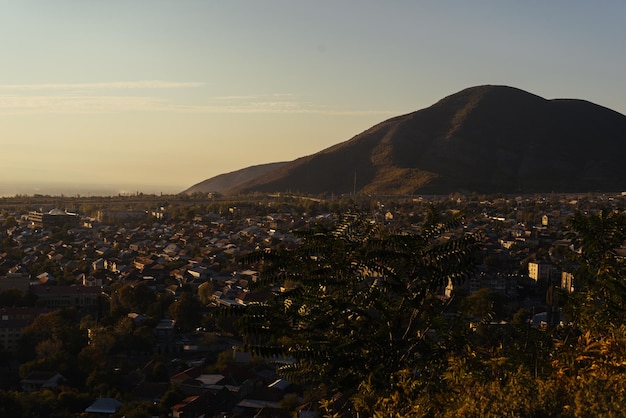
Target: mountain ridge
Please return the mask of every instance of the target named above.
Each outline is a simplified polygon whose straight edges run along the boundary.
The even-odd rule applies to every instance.
[[[620,160],[626,151],[626,116],[608,108],[584,100],[572,99],[547,99],[510,86],[485,85],[468,88],[443,98],[429,107],[385,120],[347,140],[310,155],[272,167],[261,174],[237,181],[220,191],[224,193],[279,192],[291,191],[310,194],[343,193],[393,194],[469,192],[493,192],[514,193],[523,192],[620,191],[626,186],[626,170]]]

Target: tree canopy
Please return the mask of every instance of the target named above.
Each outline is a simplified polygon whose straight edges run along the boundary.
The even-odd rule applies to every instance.
[[[443,223],[436,216],[417,233],[393,233],[362,216],[350,215],[343,218],[332,229],[300,231],[301,245],[295,249],[265,250],[248,256],[245,262],[258,262],[262,273],[258,285],[284,286],[267,303],[253,304],[237,310],[247,349],[268,358],[283,357],[294,361],[279,370],[285,378],[346,395],[352,408],[367,416],[463,416],[568,417],[596,415],[618,416],[626,400],[624,386],[625,327],[621,318],[626,297],[623,265],[615,250],[624,243],[626,219],[619,213],[600,212],[592,215],[575,215],[570,222],[570,239],[579,251],[570,253],[570,262],[576,266],[575,277],[584,285],[578,296],[566,297],[558,288],[549,292],[547,304],[571,313],[572,321],[543,328],[532,327],[523,311],[513,322],[494,321],[499,295],[484,291],[465,298],[459,303],[439,296],[445,284],[458,282],[471,271],[480,237],[464,233],[458,220]],[[320,405],[327,416],[350,416],[340,398],[327,393]]]
[[[260,261],[263,268],[259,285],[290,283],[290,289],[276,295],[265,304],[253,304],[246,307],[240,323],[249,350],[265,356],[283,356],[295,359],[293,364],[281,367],[280,372],[289,379],[304,382],[319,381],[349,394],[354,393],[359,384],[369,381],[388,388],[395,373],[405,368],[424,371],[430,359],[438,355],[440,340],[434,338],[435,330],[445,326],[442,317],[447,303],[439,295],[449,282],[459,282],[474,266],[473,256],[478,240],[475,235],[464,234],[459,220],[427,226],[419,234],[390,233],[382,226],[364,217],[348,214],[330,230],[300,231],[302,245],[294,250],[265,250],[249,256],[246,261]],[[442,234],[454,229],[459,235],[455,238],[443,241]]]

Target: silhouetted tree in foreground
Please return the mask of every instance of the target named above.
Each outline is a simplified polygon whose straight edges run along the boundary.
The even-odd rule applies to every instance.
[[[442,233],[458,226],[455,222],[426,227],[418,234],[390,234],[376,224],[357,216],[347,216],[331,230],[301,232],[302,245],[296,250],[265,251],[251,255],[246,261],[260,261],[262,285],[289,283],[288,289],[263,304],[250,305],[237,311],[246,348],[268,358],[275,356],[294,358],[294,363],[278,369],[285,378],[308,385],[326,416],[360,416],[445,417],[537,417],[620,416],[626,403],[626,328],[624,321],[626,290],[623,263],[615,250],[623,244],[626,221],[622,214],[601,212],[591,215],[575,215],[570,222],[572,242],[579,251],[570,253],[572,265],[576,265],[575,278],[583,285],[580,294],[570,297],[552,292],[552,305],[567,312],[572,321],[546,328],[535,328],[525,321],[502,322],[492,320],[498,309],[491,302],[478,306],[468,297],[456,312],[437,293],[449,280],[457,281],[472,269],[473,255],[479,237],[458,232],[458,238],[446,241],[440,239]]]
[[[626,267],[622,258],[617,256],[616,250],[626,241],[626,218],[624,214],[613,211],[601,210],[594,214],[588,215],[577,213],[569,220],[570,230],[569,236],[576,250],[571,256],[570,263],[576,267],[574,273],[579,290],[573,297],[568,310],[573,321],[584,331],[601,329],[626,323]]]
[[[263,267],[259,285],[290,283],[290,289],[276,296],[264,304],[249,305],[243,309],[240,325],[248,349],[264,357],[281,356],[295,359],[294,363],[280,368],[278,372],[292,381],[304,383],[323,383],[348,395],[354,395],[361,384],[369,382],[377,392],[393,387],[395,373],[403,369],[412,370],[414,374],[429,375],[434,363],[440,363],[441,353],[445,349],[449,325],[441,317],[447,304],[437,295],[448,283],[461,281],[474,265],[473,257],[478,240],[475,235],[461,233],[457,239],[439,240],[443,233],[461,226],[459,221],[427,226],[418,234],[390,234],[373,221],[354,215],[348,215],[332,230],[299,232],[303,244],[296,250],[261,251],[248,257],[246,261],[259,261]]]

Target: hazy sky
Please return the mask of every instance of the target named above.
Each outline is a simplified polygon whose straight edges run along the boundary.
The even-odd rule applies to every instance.
[[[64,183],[63,193],[109,190],[123,192],[172,193],[219,174],[254,165],[296,159],[344,141],[387,118],[423,108],[466,87],[484,84],[508,84],[547,98],[583,98],[626,114],[626,24],[626,1],[504,1],[230,0],[177,1],[143,0],[0,0],[0,142],[3,151],[0,166],[0,194],[33,193],[33,183],[43,192]]]

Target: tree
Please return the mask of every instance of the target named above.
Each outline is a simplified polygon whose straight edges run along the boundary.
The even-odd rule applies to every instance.
[[[9,228],[10,228],[14,227],[18,225],[17,221],[13,215],[10,215],[5,219],[4,223],[4,227]]]
[[[84,411],[93,401],[89,395],[85,393],[80,393],[74,390],[67,390],[59,393],[57,397],[57,405],[60,411],[62,411],[58,416],[72,416]]]
[[[169,374],[165,363],[161,358],[154,363],[150,375],[151,380],[158,382],[165,382],[169,380]]]
[[[154,412],[157,412],[157,408],[149,402],[132,401],[123,403],[118,411],[112,416],[116,418],[118,417],[125,418],[150,418],[154,416]]]
[[[171,411],[171,407],[180,402],[186,397],[183,392],[179,386],[174,384],[170,384],[168,390],[163,396],[160,401],[159,405],[159,409],[161,412],[161,416],[170,416],[168,415]]]
[[[498,292],[488,288],[483,288],[464,298],[461,304],[464,312],[471,316],[481,318],[490,318],[503,316],[504,304],[504,296]]]
[[[184,331],[192,331],[199,325],[202,319],[201,311],[202,303],[189,292],[183,292],[178,300],[170,305],[169,312],[172,319],[175,320],[178,328]]]
[[[29,360],[35,358],[37,353],[36,349],[39,344],[47,340],[52,340],[54,343],[47,345],[47,348],[41,348],[42,353],[48,352],[59,342],[60,344],[59,350],[65,352],[70,356],[75,356],[86,344],[87,340],[85,332],[81,331],[79,324],[78,312],[73,309],[72,308],[54,311],[45,315],[38,316],[31,325],[26,327],[19,341],[19,355],[22,360]]]
[[[460,281],[472,269],[478,237],[460,232],[459,238],[448,241],[437,240],[443,233],[462,225],[458,220],[426,226],[419,234],[392,234],[379,225],[362,216],[348,214],[330,230],[298,232],[303,244],[296,250],[267,250],[255,253],[246,258],[245,262],[260,262],[262,269],[259,285],[280,284],[288,280],[295,285],[292,289],[274,297],[264,304],[251,304],[241,310],[240,328],[248,349],[262,356],[293,356],[295,364],[280,368],[279,372],[292,381],[323,383],[350,396],[362,382],[373,382],[376,390],[387,390],[394,374],[405,368],[422,374],[441,348],[432,333],[446,325],[441,316],[447,304],[436,294],[450,281]]]
[[[571,297],[566,309],[576,324],[581,327],[582,331],[604,329],[622,324],[626,321],[626,267],[622,259],[617,257],[615,250],[621,246],[626,239],[626,215],[613,211],[601,210],[594,214],[586,215],[578,212],[569,221],[570,231],[568,235],[577,250],[571,257],[570,263],[576,267],[574,274],[575,279],[581,286],[581,290]]]
[[[127,311],[134,312],[145,312],[156,300],[156,294],[149,288],[147,284],[142,282],[137,284],[132,283],[124,285],[118,290],[119,302]]]

